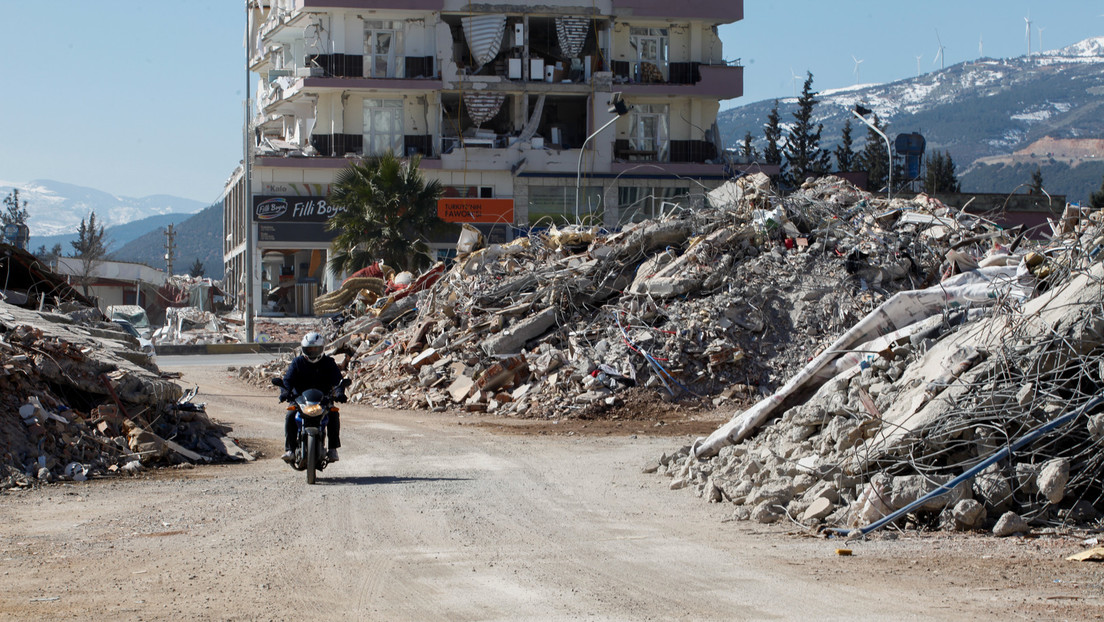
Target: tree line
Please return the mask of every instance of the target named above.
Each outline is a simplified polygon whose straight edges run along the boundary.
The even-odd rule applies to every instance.
[[[761,153],[754,147],[754,138],[750,130],[745,134],[738,153],[744,162],[759,162],[780,167],[775,180],[784,191],[799,188],[806,179],[838,172],[862,172],[867,174],[867,188],[876,191],[886,191],[891,176],[890,163],[886,145],[878,131],[885,133],[887,126],[875,112],[864,110],[871,118],[862,149],[856,149],[853,123],[850,118],[845,122],[840,141],[833,151],[821,147],[823,124],[813,124],[814,109],[819,102],[813,89],[813,74],[808,72],[789,128],[783,128],[777,99],[769,114],[762,132],[766,145]],[[952,158],[948,152],[935,151],[929,156],[926,171],[919,181],[925,193],[958,192],[960,188]],[[896,162],[892,171],[893,191],[902,190],[906,184],[914,182],[905,178],[903,166]]]

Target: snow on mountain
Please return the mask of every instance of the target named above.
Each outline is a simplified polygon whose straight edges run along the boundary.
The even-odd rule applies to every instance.
[[[855,120],[850,111],[859,103],[875,112],[890,134],[920,132],[926,137],[928,149],[952,152],[956,162],[966,165],[978,159],[1008,153],[1046,136],[1057,138],[1088,138],[1104,136],[1104,105],[1100,96],[1104,93],[1104,36],[1080,42],[1059,50],[1008,59],[983,58],[957,64],[927,74],[890,83],[828,90],[818,93],[813,122],[824,124],[822,143],[829,147],[838,140],[845,122]],[[774,101],[770,100],[724,110],[717,119],[726,148],[738,148],[745,134],[750,131],[760,151],[765,144],[761,132]],[[796,108],[796,98],[779,98],[779,116],[786,120]],[[863,127],[855,137],[861,140],[867,131]]]
[[[0,195],[7,198],[14,189],[18,189],[21,202],[26,201],[31,236],[49,236],[75,232],[82,221],[95,211],[97,224],[109,227],[128,223],[157,215],[172,214],[194,214],[208,206],[202,202],[166,195],[155,195],[138,198],[118,196],[91,188],[47,180],[36,180],[25,183],[0,181]]]

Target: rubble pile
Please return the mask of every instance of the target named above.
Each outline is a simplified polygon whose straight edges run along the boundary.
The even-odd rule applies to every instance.
[[[447,271],[442,264],[363,309],[350,302],[343,322],[332,328],[332,344],[353,381],[351,399],[386,407],[488,411],[515,416],[557,418],[620,405],[619,392],[639,386],[672,400],[738,405],[771,393],[837,337],[894,292],[931,285],[944,272],[959,271],[946,252],[985,254],[1005,233],[984,220],[956,212],[925,196],[887,203],[835,177],[821,179],[784,198],[771,193],[767,177],[759,175],[728,184],[711,197],[713,205],[626,227],[610,235],[593,228],[569,227],[463,253]],[[257,383],[283,371],[285,361],[241,373]]]
[[[1104,504],[1104,364],[1104,233],[1104,213],[1078,213],[1056,225],[1054,238],[1035,250],[978,256],[958,247],[956,261],[977,266],[926,290],[908,293],[907,305],[886,303],[863,321],[878,328],[848,342],[841,338],[774,395],[741,412],[714,434],[661,459],[648,468],[672,477],[671,488],[691,488],[708,501],[733,503],[735,518],[768,523],[786,519],[811,527],[866,533],[887,524],[963,530],[987,529],[1002,536],[1041,527],[1099,522]]]
[[[195,393],[186,394],[180,386],[159,374],[147,355],[137,349],[137,341],[113,323],[104,322],[96,309],[83,307],[69,313],[36,312],[0,302],[0,489],[60,479],[78,480],[114,472],[132,472],[148,466],[252,458],[224,436],[228,429],[209,420],[201,404],[192,403]]]

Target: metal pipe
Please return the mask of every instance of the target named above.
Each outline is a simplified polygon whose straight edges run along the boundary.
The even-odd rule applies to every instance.
[[[952,480],[939,486],[929,493],[873,523],[857,529],[835,528],[825,530],[840,535],[865,535],[894,521],[901,516],[922,505],[933,498],[945,493],[974,476],[995,462],[1008,457],[1015,451],[1034,441],[1047,432],[1074,419],[1081,414],[1104,402],[1104,396],[1098,396],[1074,411],[1066,414],[1036,428],[966,471]]]

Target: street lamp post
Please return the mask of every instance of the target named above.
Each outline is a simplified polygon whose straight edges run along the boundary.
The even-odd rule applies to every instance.
[[[870,114],[871,110],[860,105],[856,104],[852,110],[852,114],[885,140],[887,151],[888,164],[887,175],[887,200],[891,200],[892,184],[892,171],[893,167],[892,148],[887,135],[878,128],[865,117],[866,114]]]
[[[580,150],[577,168],[577,177],[575,197],[575,223],[579,224],[579,211],[581,179],[581,168],[586,146],[589,141],[613,124],[621,117],[627,114],[632,109],[623,100],[620,93],[614,93],[609,103],[608,113],[616,113],[616,116],[586,138]]]
[[[250,30],[250,20],[252,0],[246,0],[245,27],[246,35],[245,57],[245,83],[246,91],[243,136],[243,210],[245,229],[245,255],[243,263],[245,271],[245,294],[243,318],[244,322],[245,339],[247,343],[254,343],[253,307],[254,303],[253,286],[254,286],[253,269],[254,244],[252,226],[252,204],[251,185],[252,181],[251,160],[252,151],[251,124],[251,84],[249,64],[251,59]]]

